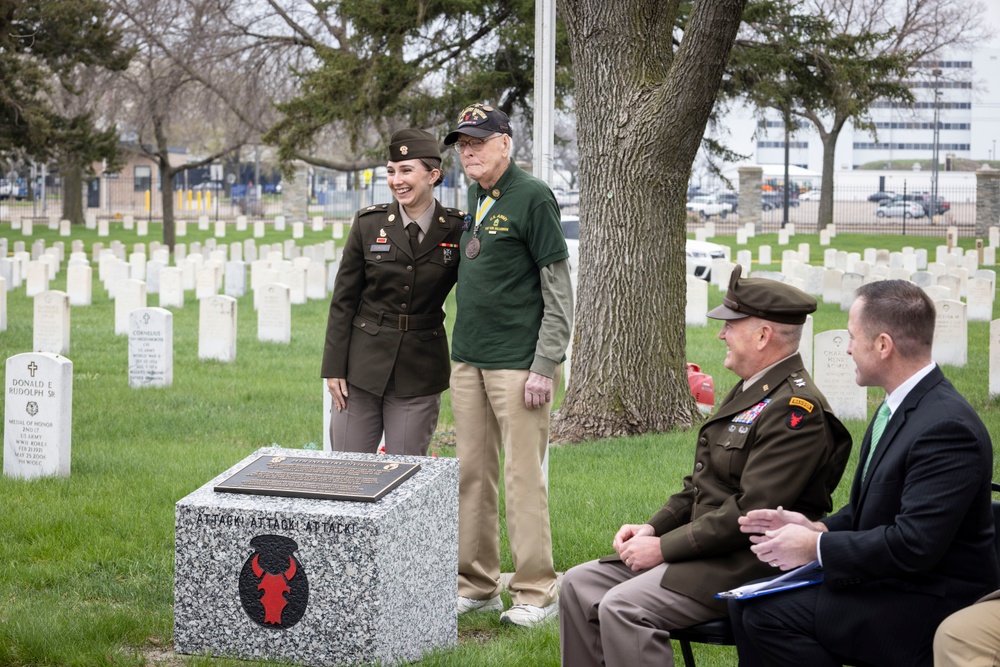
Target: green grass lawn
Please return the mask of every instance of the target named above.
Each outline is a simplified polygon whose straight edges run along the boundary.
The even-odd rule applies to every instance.
[[[74,366],[72,476],[31,481],[0,479],[0,649],[1,665],[224,665],[249,663],[172,655],[174,503],[257,449],[274,444],[295,449],[322,441],[322,380],[318,377],[328,303],[317,301],[294,307],[291,344],[258,343],[251,296],[239,300],[237,360],[228,364],[197,360],[198,307],[189,292],[184,309],[174,309],[174,385],[163,389],[129,389],[127,373],[127,337],[114,335],[113,305],[98,282],[95,267],[94,305],[72,308],[70,354]],[[552,448],[550,460],[551,511],[555,564],[559,571],[609,552],[612,535],[622,523],[647,520],[692,469],[694,432],[681,431]],[[459,619],[460,647],[427,657],[420,665],[556,665],[560,661],[557,624],[531,630],[499,626],[496,615],[476,614]],[[972,323],[969,330],[969,366],[944,371],[980,412],[992,432],[998,432],[1000,416],[987,395],[988,324]],[[688,331],[688,358],[714,377],[719,398],[736,380],[722,365],[723,351],[716,324]],[[32,350],[32,305],[22,289],[8,294],[8,330],[0,333],[1,358]],[[834,246],[856,252],[869,245],[894,249],[907,245],[933,249],[940,239],[839,236]],[[441,456],[453,455],[450,406],[446,396],[434,448]],[[736,654],[731,648],[697,647],[699,665],[734,666]],[[815,316],[815,331],[846,327],[846,312],[823,304]],[[817,237],[795,236],[792,243],[811,242],[813,264],[822,260]],[[128,245],[152,240],[115,229],[114,237]],[[752,238],[751,250],[769,242],[780,258],[775,235]],[[834,501],[838,507],[845,502],[853,461]],[[35,236],[50,243],[63,239],[36,224]],[[258,243],[283,241],[292,234],[269,231]],[[5,222],[0,231],[11,243],[24,238]],[[330,238],[307,229],[300,246]],[[859,420],[846,423],[859,442],[866,423]],[[73,230],[89,246],[98,239],[95,232]],[[190,224],[187,241],[206,239]],[[719,304],[722,294],[710,287],[710,305]],[[65,270],[51,287],[65,289]],[[511,570],[509,552],[504,548],[504,570]],[[231,231],[225,242],[248,238]],[[871,409],[878,398],[870,391]],[[153,294],[147,304],[159,305]]]

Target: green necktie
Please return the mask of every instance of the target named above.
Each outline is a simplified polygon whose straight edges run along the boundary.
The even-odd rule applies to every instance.
[[[869,453],[864,465],[862,477],[862,481],[864,481],[871,461],[874,453],[886,426],[890,418],[891,413],[886,401],[883,401],[876,413],[873,421]]]

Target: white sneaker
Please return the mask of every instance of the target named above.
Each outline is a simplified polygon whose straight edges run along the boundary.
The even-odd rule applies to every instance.
[[[543,622],[547,619],[558,614],[558,602],[554,602],[547,606],[543,607],[527,604],[514,605],[508,610],[502,613],[499,620],[503,623],[513,624],[525,627],[533,627]]]
[[[457,613],[460,615],[474,611],[503,611],[503,603],[499,595],[492,598],[481,600],[459,596],[457,599]]]

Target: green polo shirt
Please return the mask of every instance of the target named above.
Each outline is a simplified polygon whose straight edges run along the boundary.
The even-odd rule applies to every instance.
[[[477,183],[470,186],[468,195],[469,229],[463,233],[456,294],[457,312],[452,341],[452,359],[484,369],[529,369],[534,359],[544,310],[539,270],[569,256],[561,226],[559,208],[551,191],[544,182],[524,172],[512,162],[498,182],[490,191],[483,190]],[[481,245],[479,256],[470,260],[465,254],[468,243],[473,236],[476,212],[483,197],[488,195],[496,199],[483,218],[478,235]]]

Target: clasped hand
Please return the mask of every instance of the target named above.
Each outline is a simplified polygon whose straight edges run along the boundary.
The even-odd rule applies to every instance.
[[[660,546],[660,539],[655,536],[653,527],[648,524],[627,524],[622,526],[616,534],[613,541],[613,548],[625,565],[635,572],[653,567],[664,562]]]
[[[819,533],[826,532],[825,524],[811,521],[801,513],[784,510],[780,505],[777,509],[752,510],[738,519],[741,532],[750,533],[751,549],[760,560],[784,571],[798,567],[817,559],[818,548],[817,543]]]

